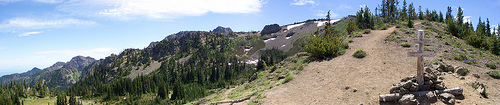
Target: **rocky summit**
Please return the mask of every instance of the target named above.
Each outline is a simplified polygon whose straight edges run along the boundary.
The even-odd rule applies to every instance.
[[[275,33],[281,30],[281,27],[277,24],[269,24],[271,25],[266,25],[261,32],[261,36],[262,35],[268,34]]]
[[[212,30],[211,32],[218,33],[226,33],[233,32],[231,28],[227,27],[227,28],[220,26],[218,26],[218,27]]]

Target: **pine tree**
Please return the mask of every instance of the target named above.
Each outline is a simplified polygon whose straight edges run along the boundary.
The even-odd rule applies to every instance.
[[[421,5],[420,7],[419,5],[419,12],[418,16],[420,20],[423,20],[424,19],[423,16],[424,15],[422,9]]]
[[[168,91],[165,85],[166,84],[161,84],[158,88],[158,96],[159,96],[163,99],[169,98],[167,97],[168,95]]]
[[[413,20],[409,18],[407,21],[408,21],[407,25],[409,28],[413,28],[414,27],[413,22]]]
[[[444,22],[443,15],[441,11],[440,10],[439,17],[439,22]]]
[[[492,36],[491,31],[490,25],[489,18],[487,18],[486,25],[486,36],[491,37]]]
[[[350,34],[357,29],[357,27],[355,23],[356,22],[354,22],[351,20],[349,20],[348,25],[346,28],[346,29],[348,33],[349,34]]]
[[[402,20],[406,19],[410,19],[408,18],[407,17],[407,4],[406,0],[404,0],[403,3],[403,5],[401,11],[401,16],[400,16]]]
[[[77,100],[76,102],[76,98],[73,92],[72,94],[71,92],[69,102],[70,105],[78,105]]]
[[[408,8],[409,14],[407,15],[411,18],[409,19],[415,20],[416,19],[415,15],[416,17],[415,9],[413,5],[413,1],[412,3],[410,3]]]
[[[67,104],[66,100],[67,102],[66,97],[64,94],[65,93],[60,93],[60,91],[57,97],[57,103],[55,104],[60,105],[67,105]]]
[[[463,23],[463,17],[464,19],[462,8],[460,7],[458,8],[457,19],[457,25],[462,25]]]

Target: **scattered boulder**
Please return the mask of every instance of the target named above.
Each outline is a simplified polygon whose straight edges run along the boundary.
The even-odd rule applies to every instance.
[[[462,76],[466,76],[469,72],[470,71],[466,68],[461,66],[459,66],[455,68],[455,72]]]
[[[254,73],[251,77],[250,76],[249,82],[251,82],[255,80],[256,78],[257,80],[257,76],[259,72]]]
[[[418,101],[416,100],[414,95],[412,94],[407,94],[403,96],[398,100],[400,101],[398,101],[400,105],[417,105],[418,103]]]
[[[443,93],[439,95],[439,96],[440,99],[443,103],[448,104],[454,105],[455,103],[455,96],[449,93]]]
[[[481,77],[477,74],[472,74],[474,77],[479,78]]]
[[[441,83],[434,84],[433,87],[435,87],[435,89],[440,90],[446,89],[446,85],[445,87],[444,83],[441,82]],[[432,86],[431,85],[431,87],[432,87]]]
[[[454,72],[454,70],[455,70],[453,66],[449,64],[448,64],[445,66],[443,71],[446,72],[451,72],[449,71]]]
[[[431,91],[430,91],[426,93],[426,97],[428,101],[433,102],[437,101],[437,98],[435,93]]]
[[[268,34],[275,33],[281,30],[281,27],[277,24],[269,24],[271,25],[266,25],[262,31],[261,30],[261,35],[263,35]]]

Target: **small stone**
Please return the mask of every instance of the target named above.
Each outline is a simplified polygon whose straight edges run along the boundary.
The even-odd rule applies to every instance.
[[[444,80],[444,77],[440,76],[438,76],[438,79]]]
[[[460,66],[459,66],[455,68],[455,72],[462,76],[466,76],[469,72],[469,70],[464,67]]]
[[[431,89],[431,85],[422,85],[424,86],[419,86],[419,91],[426,91]]]
[[[428,73],[432,73],[433,72],[431,68],[427,67],[424,67],[424,70]]]
[[[407,94],[403,96],[398,100],[400,101],[398,101],[400,105],[417,105],[418,103],[418,101],[416,100],[414,95],[412,94]]]
[[[440,99],[443,103],[448,104],[454,105],[455,103],[455,96],[449,93],[443,93],[439,95]]]
[[[418,84],[416,83],[414,83],[410,86],[409,91],[411,92],[415,92],[419,90]]]
[[[437,99],[437,98],[434,92],[430,91],[427,93],[426,92],[426,96],[429,101],[435,102]]]
[[[449,64],[447,64],[444,71],[447,72],[452,71],[450,72],[454,72],[454,70],[455,70],[453,66]]]
[[[465,80],[465,77],[460,77],[461,80]]]
[[[400,88],[402,87],[399,86],[392,86],[390,90],[390,93],[398,93]]]
[[[437,84],[433,84],[436,86],[434,86],[437,90],[441,90],[446,89],[446,85],[445,87],[444,83],[441,83]]]
[[[399,89],[399,93],[401,94],[405,94],[411,92],[409,90],[402,87]]]
[[[353,92],[357,92],[357,89],[355,88],[354,87]]]
[[[472,74],[474,77],[479,78],[481,77],[477,74]]]
[[[348,86],[346,86],[345,89],[346,90],[350,89],[350,87]]]
[[[438,83],[442,83],[442,80],[434,80],[433,83],[437,84]]]

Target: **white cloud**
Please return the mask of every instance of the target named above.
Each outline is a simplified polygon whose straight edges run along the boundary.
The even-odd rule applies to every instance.
[[[463,23],[467,23],[465,22],[471,23],[473,21],[470,20],[471,16],[464,16],[463,19]]]
[[[317,3],[315,1],[311,0],[295,0],[291,3],[289,4],[292,5],[302,5],[311,4],[315,5]]]
[[[90,56],[97,59],[102,58],[103,58],[110,55],[116,49],[110,48],[103,47],[99,48],[90,49],[82,50],[54,50],[44,51],[34,52],[37,54],[55,54],[60,55],[62,54],[68,56],[75,56],[77,55]]]
[[[359,7],[363,8],[367,6],[368,5],[359,5]]]
[[[0,0],[0,3],[6,3],[13,2],[22,1],[20,0]]]
[[[34,56],[30,58],[35,59],[45,58],[45,56]]]
[[[70,0],[57,7],[58,10],[84,16],[105,17],[109,17],[115,19],[119,19],[124,20],[141,18],[164,19],[169,19],[176,18],[184,16],[199,16],[210,12],[215,13],[253,13],[260,12],[260,8],[268,1],[262,0],[194,0],[83,0]]]
[[[34,32],[26,32],[18,35],[19,37],[28,36],[32,35],[37,34],[43,33],[43,31],[36,31]]]
[[[317,12],[316,16],[323,18],[326,18],[327,12],[321,10],[317,10]],[[330,17],[332,18],[336,18],[334,17],[340,16],[338,14],[333,12],[334,11],[330,11]]]
[[[61,3],[65,1],[63,0],[34,0],[35,2],[48,3]]]
[[[96,23],[93,21],[82,20],[70,18],[69,19],[65,19],[47,20],[38,19],[26,18],[12,18],[14,19],[7,20],[0,24],[0,28],[13,28],[15,29],[20,28],[35,29],[48,28],[52,28],[63,27],[71,25],[91,25]]]
[[[63,0],[33,0],[34,2],[43,3],[61,3],[65,1]],[[14,2],[23,1],[27,1],[25,0],[0,0],[0,3],[7,3]]]
[[[343,4],[342,4],[338,6],[338,9],[343,10],[347,9],[351,9],[353,7]]]

